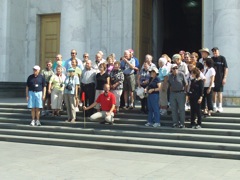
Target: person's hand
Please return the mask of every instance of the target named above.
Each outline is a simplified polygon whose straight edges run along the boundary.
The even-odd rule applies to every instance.
[[[110,116],[112,114],[110,112],[106,112],[106,116]]]
[[[207,94],[209,94],[211,92],[211,88],[209,87],[207,90]]]
[[[27,95],[26,100],[28,103],[29,98]]]
[[[83,110],[87,110],[87,107],[85,106],[83,106]]]
[[[45,96],[43,96],[42,98],[43,102],[45,100]]]
[[[222,85],[225,85],[226,83],[226,77],[224,77],[222,81]]]
[[[51,90],[48,90],[48,93],[51,94]]]
[[[148,93],[151,94],[154,90],[155,89],[152,89],[148,90]]]
[[[199,98],[198,100],[198,104],[201,104],[202,102],[202,98]]]

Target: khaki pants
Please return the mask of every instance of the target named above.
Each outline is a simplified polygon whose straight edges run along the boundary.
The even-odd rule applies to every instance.
[[[72,119],[76,120],[76,116],[75,105],[76,105],[75,98],[73,94],[64,94],[64,101],[66,106],[68,118],[68,120],[72,120]]]
[[[63,97],[63,91],[59,90],[53,89],[51,93],[51,105],[52,109],[59,109],[59,111],[62,107]]]
[[[108,111],[100,111],[102,112],[97,112],[90,116],[90,120],[92,121],[96,121],[96,120],[100,121],[105,120],[105,121],[110,123],[113,122],[114,122],[114,118],[112,117],[114,117],[114,113],[110,113],[112,114],[108,116],[106,116],[106,112]]]
[[[111,92],[115,95],[116,101],[116,106],[119,107],[120,105],[120,98],[122,94],[122,90],[111,90]]]

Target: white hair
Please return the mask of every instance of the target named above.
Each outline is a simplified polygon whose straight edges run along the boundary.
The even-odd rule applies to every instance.
[[[161,63],[160,62],[165,65],[167,63],[167,59],[162,57],[158,59],[160,60],[157,62]]]

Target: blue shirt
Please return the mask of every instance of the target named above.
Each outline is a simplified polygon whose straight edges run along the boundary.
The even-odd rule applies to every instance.
[[[159,76],[160,81],[164,81],[164,77],[168,75],[168,72],[166,67],[164,66],[161,68],[159,68],[159,73],[158,78]]]
[[[65,66],[66,70],[68,71],[69,68],[72,67],[71,62],[72,58],[71,58],[67,60],[66,59]],[[76,59],[78,63],[78,67],[83,71],[84,67],[82,61],[80,59],[76,58]]]
[[[125,65],[122,67],[124,68],[123,73],[127,75],[132,74],[134,73],[134,69],[130,68],[130,67],[124,60],[120,62],[124,64],[121,65]],[[135,59],[133,58],[132,57],[129,61],[130,64],[134,66],[135,66]]]
[[[64,94],[75,94],[76,85],[77,85],[81,84],[79,83],[79,79],[78,76],[72,76],[74,77],[67,76],[69,77],[66,77],[64,84],[65,86],[64,90]],[[68,85],[69,85],[73,88],[70,90],[69,91],[66,87]]]
[[[27,84],[26,84],[29,89],[29,91],[42,91],[46,84],[45,85],[45,80],[43,76],[40,73],[39,75],[35,77],[33,73],[32,75],[29,76],[27,80]]]

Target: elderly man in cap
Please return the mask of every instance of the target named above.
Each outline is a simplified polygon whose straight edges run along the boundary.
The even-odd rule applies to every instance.
[[[172,67],[172,72],[169,76],[168,81],[170,89],[170,102],[172,110],[173,128],[178,127],[183,128],[185,127],[184,122],[185,124],[185,108],[186,94],[185,94],[187,87],[188,84],[185,76],[182,72],[178,71],[178,66],[177,64],[173,64]],[[177,123],[181,122],[180,123],[180,124]]]
[[[183,62],[180,54],[174,54],[172,58],[173,62],[178,66],[178,71],[182,72],[182,74],[183,72],[186,77],[189,73],[187,65],[185,62]]]
[[[228,74],[228,67],[227,62],[224,56],[220,55],[219,49],[217,47],[213,47],[215,48],[212,48],[213,56],[212,58],[214,62],[214,66],[216,73],[214,83],[215,83],[215,87],[213,89],[213,107],[214,111],[221,112],[223,111],[222,104],[222,98],[223,86],[225,85],[227,76]],[[218,101],[218,108],[217,105],[217,99]]]
[[[32,120],[30,124],[32,126],[36,126],[34,125],[41,126],[40,120],[40,109],[43,108],[43,101],[45,98],[46,93],[46,89],[45,85],[46,85],[44,77],[40,74],[40,67],[37,65],[36,64],[33,68],[33,74],[29,76],[27,80],[26,91],[26,99],[28,103],[28,108],[32,109],[31,110]]]

